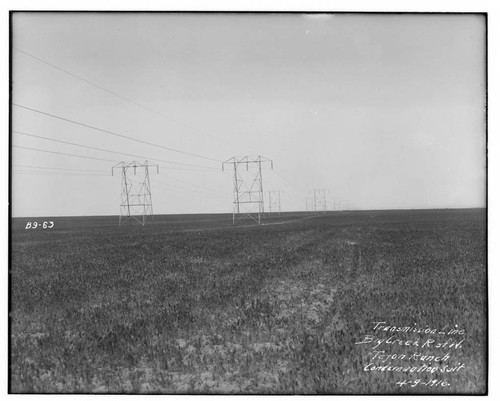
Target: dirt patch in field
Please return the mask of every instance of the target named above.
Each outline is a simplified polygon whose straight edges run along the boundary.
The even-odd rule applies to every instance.
[[[275,318],[279,321],[299,321],[308,326],[326,325],[333,321],[337,327],[342,325],[337,311],[338,299],[338,286],[341,284],[333,285],[327,282],[323,282],[321,275],[316,275],[317,279],[313,281],[311,280],[305,281],[300,278],[304,275],[310,275],[315,272],[323,272],[326,268],[320,261],[316,260],[311,262],[305,262],[295,267],[295,274],[289,278],[285,279],[276,280],[267,284],[263,290],[263,294],[270,299],[274,300],[279,306],[279,310]]]

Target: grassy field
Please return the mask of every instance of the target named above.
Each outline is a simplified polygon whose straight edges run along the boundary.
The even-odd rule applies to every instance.
[[[487,285],[486,280],[486,210],[453,210],[365,212],[340,212],[323,215],[287,214],[265,220],[265,225],[253,226],[249,221],[233,228],[230,215],[158,216],[151,225],[118,227],[116,217],[52,218],[54,228],[25,230],[28,219],[14,219],[11,223],[10,305],[10,391],[17,393],[71,392],[124,393],[268,393],[295,394],[462,393],[477,394],[486,392]],[[392,366],[437,368],[435,371],[412,372],[375,370],[391,362]],[[395,327],[410,327],[412,331],[374,330],[377,321]],[[410,354],[417,352],[442,360],[410,360]],[[367,342],[367,335],[389,341],[375,348]],[[420,346],[394,343],[394,339],[419,342]],[[384,361],[385,356],[394,354],[403,359]],[[450,340],[447,346],[435,347],[440,340]],[[421,346],[430,338],[435,340],[434,346]],[[447,334],[450,328],[465,331]],[[435,327],[446,334],[431,332]]]

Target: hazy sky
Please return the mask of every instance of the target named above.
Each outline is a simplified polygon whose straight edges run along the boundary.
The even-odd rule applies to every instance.
[[[18,13],[13,16],[12,87],[12,106],[13,126],[12,140],[13,216],[31,216],[119,214],[120,176],[111,176],[111,166],[121,161],[149,159],[160,164],[160,174],[151,176],[154,213],[232,212],[232,175],[221,171],[221,162],[234,156],[262,155],[274,160],[274,170],[264,169],[264,190],[282,190],[282,210],[304,210],[307,190],[323,188],[363,209],[485,207],[485,19],[480,15],[282,14],[180,14]],[[197,157],[140,143],[31,111],[23,106],[108,131],[203,157]],[[24,135],[17,132],[138,156],[120,155]],[[102,159],[96,160],[19,148],[17,146]]]

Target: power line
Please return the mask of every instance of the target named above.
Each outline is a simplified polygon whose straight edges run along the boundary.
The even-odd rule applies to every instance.
[[[207,188],[193,184],[187,181],[180,180],[170,175],[165,176],[155,175],[152,179],[153,181],[161,183],[170,186],[181,188],[185,190],[199,193],[203,192],[216,195],[217,196],[221,196],[220,192],[212,191]],[[165,181],[165,179],[171,179],[180,183],[183,184],[182,186],[180,185]],[[185,185],[189,185],[194,188],[188,188],[184,186]]]
[[[283,176],[277,172],[275,170],[275,174],[279,177],[284,181],[300,192],[300,193],[307,192],[305,189],[300,188],[287,179]]]
[[[59,176],[104,176],[108,176],[108,174],[95,174],[97,173],[89,174],[82,173],[60,172],[52,172],[34,171],[14,170],[13,173],[16,174],[40,175]]]
[[[79,76],[71,72],[46,61],[25,51],[15,47],[13,49],[23,54],[60,71],[106,92],[141,108],[157,115],[165,119],[187,128],[193,131],[207,136],[213,139],[224,142],[229,144],[229,142],[216,137],[206,133],[203,133],[192,127],[180,121],[167,116],[157,111],[132,100],[108,89],[89,80]]]
[[[211,194],[220,195],[220,192],[215,191],[202,186],[185,181],[177,179],[176,178],[171,176],[167,176],[167,178],[168,178],[181,183],[184,184],[186,184],[198,189],[199,191],[204,192]],[[172,184],[165,182],[166,184],[170,185],[174,185],[176,184]]]
[[[88,128],[106,133],[133,141],[141,143],[160,148],[174,152],[179,153],[220,163],[220,161],[209,157],[193,153],[183,151],[161,145],[156,144],[138,139],[114,132],[96,127],[69,119],[55,115],[25,106],[14,103],[12,103],[14,106],[35,112],[44,115],[48,116],[64,121],[68,122]]]
[[[197,165],[181,163],[168,161],[167,160],[148,158],[141,156],[120,152],[113,151],[104,149],[98,147],[94,147],[75,143],[66,141],[59,140],[42,136],[27,133],[14,130],[11,132],[18,134],[33,137],[50,141],[62,143],[80,147],[101,151],[116,154],[129,156],[158,161],[191,167],[196,167],[210,169],[215,170],[219,169],[206,166]]]
[[[165,181],[160,180],[158,181],[154,181],[155,186],[157,184],[169,191],[173,191],[177,193],[178,193],[179,189],[184,192],[185,195],[200,194],[222,198],[226,198],[224,196],[219,193],[212,193],[205,191],[195,190],[181,186],[165,182]]]
[[[218,170],[210,169],[207,168],[203,169],[191,169],[177,168],[168,166],[164,166],[160,165],[161,168],[164,169],[175,170],[179,171],[192,172],[199,172],[212,173],[217,172],[218,174]],[[156,159],[149,159],[152,160],[158,160]]]
[[[97,170],[85,170],[69,169],[53,168],[62,171],[41,171],[13,170],[12,172],[15,174],[39,175],[58,176],[109,176],[109,174],[101,172]],[[176,192],[180,189],[186,194],[191,194],[195,193],[199,194],[204,192],[207,194],[214,196],[223,197],[220,193],[213,192],[211,193],[206,190],[198,190],[198,191],[181,186],[165,182],[166,181],[159,181],[154,183],[166,188],[170,191],[174,191]],[[16,165],[12,167],[21,168],[43,168],[45,167],[31,166],[24,166]],[[90,172],[91,173],[83,174],[86,172]],[[192,185],[192,184],[186,183]]]
[[[44,166],[22,165],[12,165],[12,167],[27,168],[36,168],[40,169],[57,170],[67,171],[86,172],[101,172],[101,170],[88,170],[76,169],[60,168]],[[193,172],[213,172],[210,170],[206,171],[206,170],[184,169],[167,166],[159,166],[163,169],[182,171]]]
[[[71,142],[64,141],[45,137],[13,130],[12,132],[18,134],[33,137],[50,141],[55,142],[67,144],[84,148],[96,150],[111,153],[122,155],[125,155],[135,157],[142,157],[130,154],[112,151],[96,147],[88,146]]]
[[[30,168],[45,169],[56,170],[67,171],[86,172],[93,172],[100,173],[103,171],[99,170],[90,170],[74,169],[62,168],[52,167],[42,166],[24,165],[12,165],[13,168]]]
[[[27,147],[15,145],[12,145],[12,147],[25,149],[42,152],[70,156],[89,159],[104,161],[109,162],[117,163],[119,161],[115,160],[105,159],[78,155],[61,152],[59,152],[44,150],[36,148]]]

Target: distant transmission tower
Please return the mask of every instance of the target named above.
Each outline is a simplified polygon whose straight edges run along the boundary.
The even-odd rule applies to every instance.
[[[313,211],[312,202],[312,192],[310,191],[309,190],[306,194],[306,212]]]
[[[153,208],[149,175],[150,168],[156,168],[156,172],[159,173],[159,166],[148,162],[139,162],[133,161],[128,163],[121,162],[112,167],[112,175],[114,175],[116,170],[120,172],[122,179],[122,186],[120,210],[119,225],[128,222],[137,222],[145,226],[147,216],[153,217]]]
[[[345,200],[343,198],[339,198],[339,209],[340,211],[344,211],[345,209]]]
[[[248,217],[260,224],[261,220],[261,216],[264,212],[264,197],[262,177],[262,163],[270,163],[272,170],[273,166],[273,161],[262,156],[246,156],[244,157],[234,157],[229,159],[222,163],[222,169],[224,172],[224,166],[232,164],[234,176],[233,199],[233,224],[239,220]]]
[[[268,205],[268,213],[276,213],[280,214],[281,212],[281,196],[280,198],[281,191],[279,190],[268,191],[269,202]]]
[[[326,213],[327,207],[327,203],[326,190],[324,189],[317,189],[313,190],[313,200],[312,198],[313,208],[314,212],[319,212]]]

